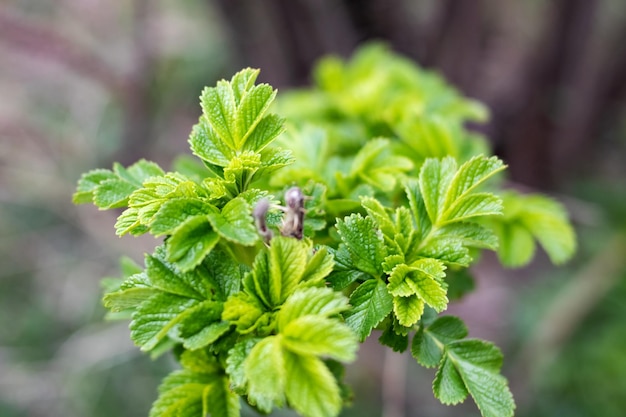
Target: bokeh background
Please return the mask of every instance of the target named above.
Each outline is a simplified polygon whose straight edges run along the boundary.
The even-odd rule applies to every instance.
[[[424,66],[441,72],[464,93],[489,105],[492,121],[478,128],[489,136],[496,153],[508,162],[510,179],[522,188],[552,194],[567,206],[577,227],[580,251],[568,265],[554,269],[540,252],[531,266],[513,271],[501,269],[490,255],[476,268],[477,290],[450,309],[466,318],[472,335],[495,341],[505,352],[505,372],[518,403],[518,416],[622,417],[626,408],[626,123],[626,3],[622,0],[186,0],[54,0],[1,0],[0,5],[0,417],[146,417],[160,379],[175,365],[167,356],[153,360],[139,353],[129,340],[127,323],[104,323],[100,297],[100,277],[117,274],[117,260],[122,254],[138,260],[158,242],[150,238],[116,238],[113,229],[116,213],[71,205],[71,195],[80,173],[118,161],[128,164],[144,156],[168,168],[176,155],[187,151],[187,137],[200,112],[197,98],[201,89],[245,66],[261,67],[261,79],[283,90],[308,84],[311,67],[321,56],[331,53],[346,57],[363,42],[381,40]],[[410,356],[386,353],[375,343],[368,343],[348,373],[355,390],[355,403],[342,416],[479,416],[471,400],[458,407],[444,407],[431,397],[432,371],[419,368]]]

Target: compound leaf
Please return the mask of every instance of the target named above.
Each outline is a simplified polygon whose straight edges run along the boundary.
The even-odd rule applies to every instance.
[[[514,415],[515,404],[506,379],[498,373],[502,363],[502,355],[499,349],[492,344],[481,340],[461,340],[446,345],[446,355],[443,360],[442,367],[447,366],[446,362],[451,362],[461,378],[465,389],[470,393],[484,417],[509,417]],[[435,395],[439,397],[442,391],[435,390]],[[454,383],[459,383],[455,378]]]

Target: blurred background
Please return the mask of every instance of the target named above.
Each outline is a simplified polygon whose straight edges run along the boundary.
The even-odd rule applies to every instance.
[[[104,323],[99,278],[118,274],[117,259],[124,254],[138,261],[158,243],[153,238],[115,238],[113,226],[117,213],[71,204],[71,196],[80,173],[118,161],[128,164],[142,157],[168,167],[176,155],[187,151],[187,137],[200,112],[197,98],[202,88],[246,66],[262,68],[260,79],[282,90],[308,85],[312,65],[329,52],[347,58],[359,44],[379,39],[424,66],[441,72],[466,95],[484,101],[492,110],[491,122],[479,128],[489,137],[496,153],[508,162],[511,179],[521,187],[553,195],[567,206],[579,233],[579,253],[565,268],[551,267],[541,252],[531,266],[517,271],[503,270],[487,255],[477,268],[477,290],[450,309],[467,319],[471,335],[495,341],[505,352],[505,370],[518,404],[517,416],[623,416],[626,408],[626,114],[626,3],[622,0],[484,0],[470,1],[440,0],[130,0],[114,2],[99,0],[3,0],[0,4],[0,417],[109,417],[146,416],[160,380],[174,365],[168,356],[153,360],[139,353],[128,338],[127,323]],[[408,355],[385,354],[374,339],[362,349],[360,359],[347,372],[355,392],[355,403],[343,416],[479,416],[471,400],[458,407],[441,406],[432,396],[433,371],[420,368]]]

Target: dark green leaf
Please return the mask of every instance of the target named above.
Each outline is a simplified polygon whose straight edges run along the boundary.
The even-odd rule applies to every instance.
[[[415,335],[413,339],[411,350],[413,357],[423,366],[429,368],[437,366],[440,363],[445,345],[452,342],[463,338],[467,336],[467,328],[461,320],[453,316],[443,316],[438,318],[428,327],[421,326],[419,330]]]
[[[491,344],[480,340],[463,340],[447,344],[446,349],[447,354],[441,366],[448,366],[445,362],[451,362],[460,376],[466,389],[470,393],[484,417],[508,417],[513,416],[515,407],[514,401],[505,378],[498,373],[502,363],[502,355],[498,348]],[[458,381],[454,380],[457,385]]]
[[[382,344],[391,348],[395,352],[403,352],[407,349],[408,345],[408,335],[397,334],[393,329],[392,324],[384,330],[378,340]]]

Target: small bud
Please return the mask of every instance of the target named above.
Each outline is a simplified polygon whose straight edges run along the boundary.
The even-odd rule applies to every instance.
[[[264,199],[259,200],[254,208],[253,212],[253,216],[259,233],[267,244],[272,237],[273,233],[267,226],[266,218],[270,205],[269,201],[265,197]]]
[[[286,203],[285,214],[281,230],[281,234],[284,236],[294,237],[301,240],[303,236],[303,224],[305,211],[304,204],[305,197],[299,187],[291,187],[285,194],[285,205]]]

